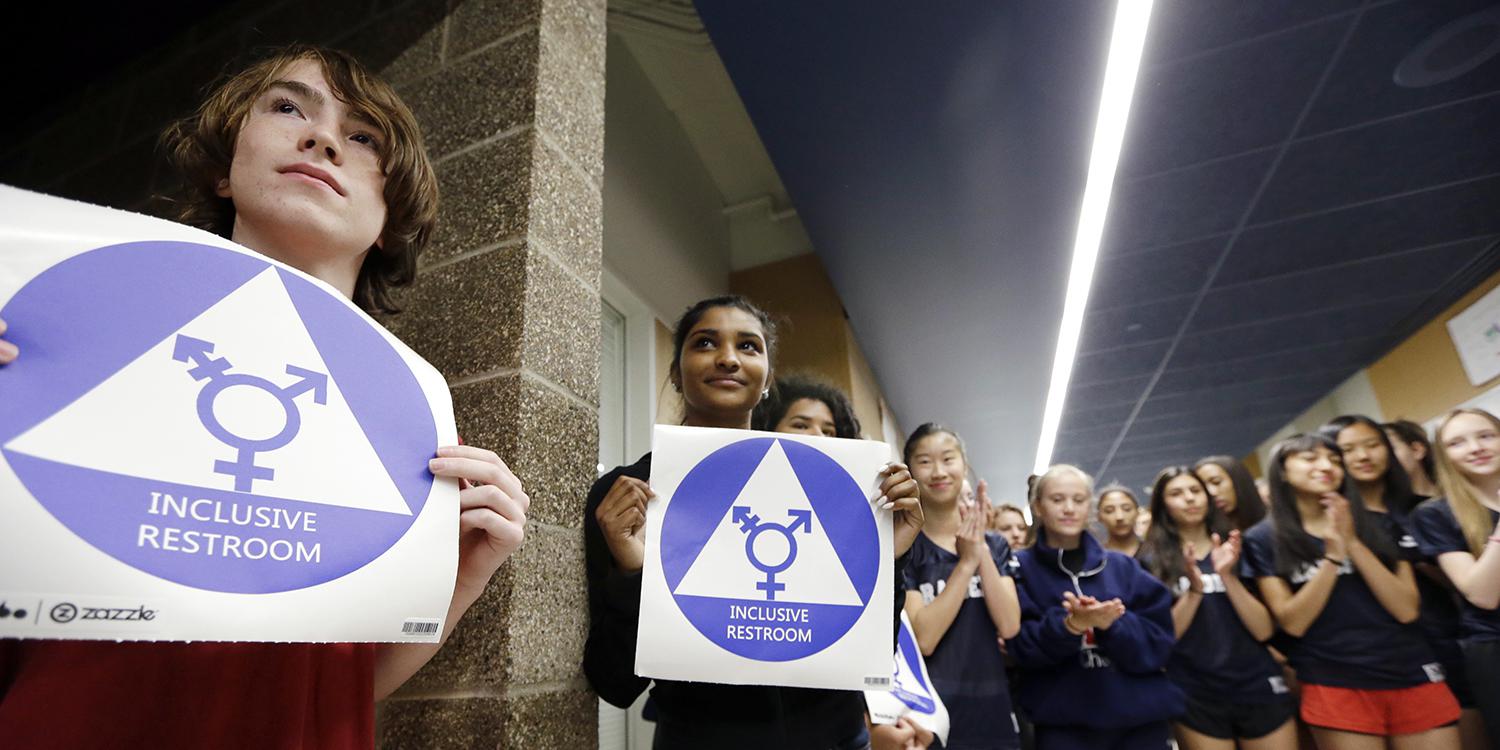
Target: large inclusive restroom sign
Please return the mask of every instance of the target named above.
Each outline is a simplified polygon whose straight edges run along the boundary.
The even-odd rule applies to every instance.
[[[659,426],[655,435],[651,483],[659,498],[648,509],[647,553],[636,671],[645,676],[703,681],[843,688],[887,687],[890,675],[892,605],[890,513],[873,507],[881,468],[889,458],[889,448],[880,443],[741,431]]]
[[[429,474],[425,465],[438,445],[455,442],[448,394],[439,374],[341,296],[309,277],[205,233],[145,217],[0,187],[0,312],[23,355],[0,371],[0,532],[0,607],[25,607],[34,617],[0,618],[0,635],[97,638],[392,641],[436,639],[449,600],[456,561],[456,487]],[[138,611],[136,619],[89,615],[115,610]]]

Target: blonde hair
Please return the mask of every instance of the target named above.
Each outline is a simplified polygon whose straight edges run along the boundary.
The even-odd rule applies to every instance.
[[[254,103],[288,67],[302,60],[317,61],[334,94],[355,113],[371,121],[380,131],[380,162],[386,178],[383,197],[387,209],[381,244],[370,249],[358,274],[353,301],[370,312],[396,312],[391,290],[411,283],[416,277],[417,257],[430,238],[437,220],[438,184],[415,117],[392,87],[346,53],[309,45],[295,44],[282,47],[216,85],[193,114],[170,125],[160,137],[163,149],[184,180],[184,195],[175,204],[178,221],[228,238],[235,223],[235,209],[231,200],[217,195],[218,183],[229,174],[238,136]]]
[[[1094,495],[1094,480],[1090,475],[1075,466],[1067,464],[1058,464],[1050,467],[1036,478],[1035,482],[1031,484],[1028,501],[1034,508],[1044,493],[1045,484],[1050,480],[1065,475],[1070,475],[1081,480],[1086,486],[1090,495]]]
[[[1481,491],[1457,467],[1448,456],[1442,433],[1453,419],[1462,415],[1474,415],[1486,420],[1500,431],[1500,419],[1486,410],[1474,408],[1459,408],[1451,411],[1445,416],[1435,432],[1435,448],[1433,452],[1436,469],[1436,479],[1462,531],[1472,554],[1477,558],[1482,552],[1495,526],[1490,514],[1490,509],[1480,501]]]
[[[987,520],[988,531],[999,532],[999,518],[1001,514],[1009,512],[1019,516],[1024,527],[1023,546],[1030,546],[1035,543],[1036,525],[1027,522],[1027,515],[1020,506],[1007,502],[992,505]]]

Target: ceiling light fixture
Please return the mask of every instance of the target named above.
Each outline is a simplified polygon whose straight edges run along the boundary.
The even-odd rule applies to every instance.
[[[1099,250],[1152,8],[1152,0],[1118,0],[1093,143],[1064,305],[1060,331],[1038,447],[1035,472],[1042,472],[1050,465],[1080,338],[1086,305]]]

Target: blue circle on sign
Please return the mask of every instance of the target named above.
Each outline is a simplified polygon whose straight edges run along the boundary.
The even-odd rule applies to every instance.
[[[41,506],[69,530],[99,550],[140,571],[193,588],[232,593],[270,593],[302,589],[343,577],[379,557],[404,536],[424,508],[435,478],[426,468],[437,439],[435,419],[414,373],[374,325],[329,291],[255,256],[208,245],[176,241],[141,241],[105,246],[70,257],[29,280],[0,310],[11,329],[7,335],[25,354],[0,375],[0,450],[16,475]],[[253,279],[272,268],[328,371],[320,374],[288,365],[287,371],[256,378],[232,370],[233,352],[215,351],[205,342],[179,335],[175,357],[182,362],[184,388],[202,389],[197,409],[205,430],[201,438],[225,449],[225,460],[215,466],[235,488],[199,486],[90,468],[2,447],[66,408]],[[389,512],[278,497],[266,453],[295,438],[297,411],[326,396],[330,377],[410,513]],[[211,394],[231,387],[279,391],[272,394],[286,426],[272,438],[243,437],[215,423]],[[151,440],[153,425],[141,425],[140,440]],[[171,507],[181,511],[176,516],[151,511]],[[303,522],[314,512],[316,524]]]
[[[676,605],[698,631],[716,645],[732,653],[755,660],[779,662],[805,658],[829,647],[849,632],[868,606],[879,574],[878,529],[861,485],[836,461],[808,444],[776,438],[750,438],[719,448],[696,464],[678,485],[662,522],[660,551],[662,570]],[[776,597],[775,574],[795,565],[786,560],[758,561],[751,548],[755,535],[747,532],[746,556],[753,566],[767,574],[764,598],[750,599],[679,594],[675,591],[720,524],[729,518],[755,531],[768,523],[731,507],[772,446],[779,443],[811,506],[811,516],[797,516],[782,528],[800,530],[802,524],[815,524],[831,545],[858,598],[859,605],[798,602]],[[791,546],[797,533],[786,533]],[[795,557],[794,545],[785,557]]]

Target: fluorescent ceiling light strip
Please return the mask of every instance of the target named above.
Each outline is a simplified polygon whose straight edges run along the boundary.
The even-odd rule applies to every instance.
[[[1046,404],[1034,471],[1040,474],[1050,465],[1083,325],[1085,310],[1099,250],[1152,8],[1152,0],[1118,0],[1089,167],[1073,254],[1058,342]]]

